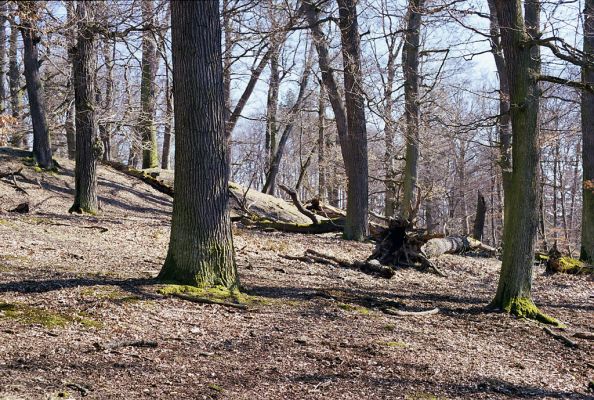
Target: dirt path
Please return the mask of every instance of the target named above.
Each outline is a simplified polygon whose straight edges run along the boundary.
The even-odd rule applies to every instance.
[[[483,308],[493,294],[499,265],[496,260],[447,256],[440,260],[440,267],[449,274],[448,279],[404,269],[388,282],[353,271],[288,260],[278,255],[301,255],[307,247],[354,259],[367,257],[373,245],[347,243],[332,235],[305,236],[234,229],[242,287],[253,301],[248,312],[215,305],[201,305],[159,295],[152,279],[158,272],[167,248],[171,199],[132,179],[108,169],[100,169],[102,213],[96,217],[71,216],[66,212],[72,202],[72,164],[63,160],[64,172],[52,174],[23,170],[27,180],[17,181],[30,195],[18,194],[7,181],[0,181],[0,301],[0,399],[88,398],[93,399],[306,399],[593,398],[588,386],[594,378],[594,342],[571,337],[574,331],[594,332],[594,283],[591,277],[545,276],[541,268],[535,272],[534,297],[543,310],[568,323],[566,335],[577,342],[578,348],[569,348],[543,331],[542,326],[495,313],[486,313]],[[425,317],[395,317],[380,312],[385,305],[410,309],[440,308],[439,314]],[[0,172],[20,168],[23,160],[0,151]],[[124,346],[106,350],[96,346],[108,347],[111,342],[139,340],[155,342],[157,347]],[[30,201],[32,212],[22,215],[6,212],[21,201]]]

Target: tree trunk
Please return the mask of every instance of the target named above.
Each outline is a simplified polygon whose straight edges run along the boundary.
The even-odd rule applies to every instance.
[[[170,155],[172,132],[173,104],[173,95],[169,78],[169,74],[167,72],[166,77],[166,86],[165,90],[166,102],[166,109],[165,122],[162,154],[161,167],[163,169],[170,169]]]
[[[76,45],[76,30],[75,26],[76,22],[75,9],[75,2],[68,2],[65,4],[67,13],[67,22],[70,28],[66,33],[67,34],[68,52],[68,61],[71,68],[71,75],[68,84],[68,99],[69,103],[66,112],[64,127],[66,135],[68,159],[74,160],[76,156],[76,140],[75,117],[76,110],[74,96],[74,83],[75,66],[74,53],[72,50]]]
[[[540,92],[536,78],[540,72],[540,56],[537,46],[527,46],[525,42],[536,37],[539,30],[539,16],[540,8],[537,0],[525,0],[525,24],[522,16],[521,1],[497,0],[496,5],[498,19],[506,62],[506,71],[510,87],[511,112],[511,119],[513,139],[512,157],[513,161],[511,183],[510,200],[514,207],[506,211],[506,220],[504,228],[504,245],[502,265],[497,291],[492,305],[513,314],[550,323],[557,323],[557,321],[541,313],[533,303],[531,297],[532,271],[534,252],[534,244],[538,221],[538,206],[539,131],[538,126]]]
[[[153,31],[149,28],[154,25],[154,17],[155,9],[153,0],[142,0],[141,4],[143,19],[143,23],[146,29],[143,33],[142,42],[141,85],[140,103],[141,108],[140,117],[138,122],[140,134],[142,141],[142,169],[158,167],[158,151],[156,131],[154,124],[155,110],[156,86],[155,80],[158,66],[157,51],[156,43],[153,36]]]
[[[482,241],[486,216],[486,202],[484,197],[480,191],[478,191],[477,198],[477,204],[472,237],[477,240]]]
[[[6,109],[6,97],[7,99],[6,90],[5,78],[6,72],[5,68],[6,42],[6,25],[7,15],[8,9],[7,2],[3,0],[4,1],[0,1],[0,114],[4,114]]]
[[[20,75],[18,61],[18,52],[17,48],[18,44],[18,28],[15,23],[11,23],[11,30],[9,40],[9,49],[8,53],[9,59],[9,69],[8,73],[9,83],[11,114],[18,122],[21,118],[21,90]],[[24,135],[20,130],[12,136],[11,144],[15,147],[21,147],[26,146],[26,141]]]
[[[221,285],[233,289],[238,289],[238,279],[235,261],[228,205],[228,182],[229,178],[228,149],[225,132],[225,109],[221,46],[221,32],[218,2],[214,1],[198,2],[172,2],[171,7],[176,146],[175,179],[175,190],[169,250],[159,278],[199,286]]]
[[[318,195],[319,201],[323,203],[327,201],[328,197],[327,178],[327,163],[328,163],[326,151],[327,145],[326,145],[325,122],[325,92],[323,84],[320,83],[319,87],[318,106],[318,184]]]
[[[509,83],[507,75],[504,54],[501,46],[499,25],[497,19],[497,12],[495,4],[495,0],[488,0],[488,4],[490,11],[490,19],[491,49],[495,62],[499,79],[499,116],[498,120],[499,140],[499,152],[500,156],[499,163],[502,173],[503,197],[504,204],[503,207],[504,213],[511,207],[508,202],[511,197],[510,191],[512,164],[512,156],[511,152],[512,138],[512,132],[510,110],[510,100]],[[505,215],[503,219],[505,222]]]
[[[104,148],[103,157],[103,161],[111,161],[112,148],[111,144],[112,128],[112,124],[109,120],[111,117],[113,105],[113,88],[114,90],[113,74],[115,43],[112,43],[109,39],[105,38],[103,41],[103,57],[106,70],[105,85],[105,95],[104,104],[102,105],[103,113],[103,120],[99,120],[99,135]]]
[[[52,152],[50,142],[49,129],[46,117],[44,94],[40,75],[39,66],[38,50],[37,45],[40,40],[39,34],[34,24],[37,18],[37,9],[38,5],[34,2],[19,2],[19,8],[21,15],[21,31],[23,39],[25,76],[31,117],[33,128],[33,154],[38,165],[44,169],[49,169],[53,168]]]
[[[347,176],[347,215],[343,235],[345,239],[361,241],[369,234],[368,207],[368,164],[367,141],[364,92],[362,88],[361,55],[360,37],[358,26],[356,0],[338,0],[339,12],[339,25],[341,32],[341,38],[344,69],[345,102],[347,113],[348,136],[344,146],[348,157],[344,157]]]
[[[409,0],[407,15],[407,28],[402,58],[404,81],[406,131],[406,140],[405,165],[403,187],[403,195],[400,214],[403,219],[410,219],[414,202],[414,195],[417,178],[419,147],[419,116],[420,112],[419,103],[419,55],[421,22],[422,22],[420,8],[424,5],[424,0]]]
[[[581,103],[582,137],[583,144],[582,153],[583,189],[581,246],[580,259],[585,262],[590,263],[594,262],[594,94],[583,90]],[[586,0],[584,12],[584,40],[583,49],[585,54],[594,58],[594,0]],[[582,70],[582,78],[583,82],[590,85],[594,85],[594,67],[589,66],[584,66]]]
[[[97,56],[94,31],[89,22],[93,20],[94,8],[97,4],[92,1],[78,1],[76,8],[76,13],[78,28],[78,38],[76,48],[72,50],[74,65],[74,82],[76,113],[76,154],[75,177],[75,200],[69,212],[85,212],[94,214],[98,211],[97,188],[97,159],[101,157],[103,148],[97,133],[97,126],[95,106],[95,85],[94,78],[97,65]]]
[[[270,61],[270,70],[269,87],[267,101],[266,130],[266,141],[265,146],[268,168],[271,169],[273,160],[277,149],[277,134],[278,130],[277,121],[277,115],[279,95],[280,78],[279,69],[279,49],[276,52],[272,54]]]

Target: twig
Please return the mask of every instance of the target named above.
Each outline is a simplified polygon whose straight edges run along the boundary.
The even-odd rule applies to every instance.
[[[571,347],[577,347],[577,343],[576,343],[565,336],[564,335],[553,332],[550,328],[546,327],[543,327],[544,331],[548,334],[557,339],[563,342],[566,346]]]
[[[224,306],[238,309],[247,310],[248,308],[246,305],[233,303],[210,299],[209,298],[193,296],[180,293],[172,293],[167,295],[196,303],[205,304],[211,304]]]
[[[594,340],[594,333],[586,332],[577,332],[573,334],[574,337],[582,339],[590,340]]]
[[[419,311],[404,311],[391,308],[384,308],[382,311],[387,314],[391,315],[400,316],[424,316],[436,314],[439,312],[439,308],[434,308],[429,310]]]
[[[103,344],[97,342],[93,343],[94,348],[98,351],[106,350],[110,350],[122,347],[143,347],[154,348],[158,347],[158,343],[153,341],[139,340],[132,341],[114,341]]]

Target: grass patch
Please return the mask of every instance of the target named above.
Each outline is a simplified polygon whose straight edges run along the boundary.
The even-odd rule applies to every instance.
[[[369,315],[371,311],[367,308],[362,306],[354,305],[343,303],[338,303],[337,306],[341,309],[345,311],[354,312],[356,312],[363,315]]]
[[[409,344],[405,342],[399,341],[387,341],[389,342],[380,343],[383,344],[385,346],[395,348],[408,348],[409,346]]]
[[[405,399],[408,400],[438,400],[440,399],[436,396],[430,393],[426,392],[416,392],[409,394],[405,395]]]
[[[212,383],[207,384],[207,386],[208,388],[217,392],[221,393],[225,390],[220,386],[219,385]]]
[[[382,327],[382,328],[387,331],[392,332],[395,330],[396,326],[393,324],[387,324]]]
[[[86,316],[82,315],[78,315],[72,316],[55,312],[38,307],[31,306],[19,303],[10,303],[0,302],[0,318],[4,318],[16,320],[20,323],[28,325],[40,325],[46,328],[64,328],[68,325],[74,323],[79,323],[86,327],[101,328],[101,323]]]
[[[108,287],[103,287],[101,288],[86,288],[81,291],[81,295],[85,297],[91,297],[102,300],[107,300],[115,302],[120,304],[127,303],[133,303],[138,302],[142,299],[138,296],[134,295],[130,295],[123,291],[117,289],[113,289]]]

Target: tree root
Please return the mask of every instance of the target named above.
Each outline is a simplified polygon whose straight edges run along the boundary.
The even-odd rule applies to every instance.
[[[192,302],[202,304],[211,304],[240,309],[242,310],[246,310],[249,308],[243,304],[232,303],[219,300],[210,299],[210,298],[194,296],[181,293],[177,293],[169,293],[166,295]]]
[[[560,327],[565,326],[555,318],[548,315],[540,311],[530,298],[520,297],[516,297],[508,300],[502,307],[496,302],[492,303],[489,307],[493,308],[497,308],[510,314],[519,317],[537,321],[549,325]]]

